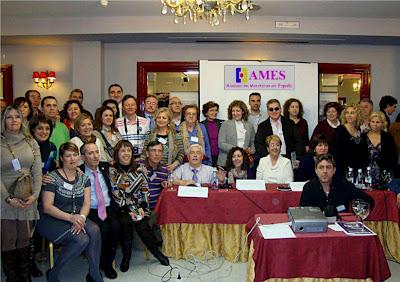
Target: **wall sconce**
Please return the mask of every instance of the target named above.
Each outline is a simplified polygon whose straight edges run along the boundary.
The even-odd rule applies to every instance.
[[[33,72],[33,77],[32,77],[34,81],[37,86],[42,88],[49,89],[53,84],[56,79],[56,75],[54,71],[48,71],[44,72]]]

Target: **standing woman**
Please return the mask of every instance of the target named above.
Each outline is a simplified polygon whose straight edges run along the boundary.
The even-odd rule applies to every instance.
[[[185,155],[186,157],[188,154],[190,145],[195,144],[200,144],[203,148],[205,152],[205,159],[203,160],[203,164],[210,165],[212,164],[211,151],[210,145],[207,132],[205,126],[198,121],[199,111],[197,105],[191,104],[193,105],[188,105],[183,109],[184,121],[179,125],[179,130],[182,136],[183,140]]]
[[[29,121],[33,115],[33,109],[30,100],[24,97],[19,97],[14,100],[14,106],[16,106],[18,108],[22,115],[22,125],[26,131],[26,133],[29,133]]]
[[[152,232],[148,222],[150,213],[149,206],[149,194],[148,183],[145,175],[137,170],[137,166],[133,157],[133,146],[128,140],[121,140],[115,145],[114,152],[115,165],[110,171],[112,186],[115,187],[112,196],[111,207],[116,211],[121,237],[121,245],[123,256],[121,261],[120,270],[124,272],[128,271],[132,250],[133,226],[137,233],[150,252],[164,265],[169,265],[169,260],[159,251],[158,247],[157,240]]]
[[[350,167],[355,173],[359,168],[363,168],[367,160],[367,155],[365,154],[364,147],[361,141],[361,132],[359,126],[362,122],[362,119],[357,105],[353,104],[349,105],[345,105],[341,115],[341,120],[342,124],[337,127],[334,134],[333,151],[332,150],[336,163],[336,172],[338,176],[343,176],[346,170]]]
[[[362,134],[362,140],[366,142],[365,148],[368,151],[364,153],[368,155],[368,166],[371,167],[372,179],[373,183],[379,183],[380,179],[381,172],[385,170],[389,171],[393,173],[395,169],[397,161],[396,146],[392,135],[385,131],[387,126],[385,115],[381,111],[377,112],[374,112],[370,115],[369,122],[370,131]]]
[[[184,154],[184,149],[182,137],[180,133],[175,131],[175,126],[172,122],[172,114],[168,108],[164,107],[157,110],[154,117],[155,121],[155,127],[153,131],[149,134],[149,139],[145,142],[143,151],[141,157],[142,159],[146,159],[146,149],[149,142],[157,140],[159,142],[163,145],[163,157],[161,161],[163,164],[167,166],[169,171],[171,172],[183,162]]]
[[[51,183],[44,185],[42,189],[42,201],[39,208],[41,216],[38,226],[39,233],[48,240],[63,246],[63,250],[59,255],[53,267],[46,272],[47,280],[51,282],[59,281],[59,275],[64,265],[70,262],[76,258],[84,251],[86,251],[89,265],[89,272],[86,277],[86,281],[94,281],[99,282],[103,281],[101,276],[99,267],[101,248],[101,237],[99,227],[87,217],[90,209],[90,180],[86,175],[77,171],[79,155],[77,146],[71,142],[67,142],[60,146],[59,158],[60,168],[50,173],[52,179]]]
[[[281,155],[281,147],[282,143],[278,135],[271,135],[266,138],[266,143],[268,151],[268,156],[261,158],[257,170],[256,179],[265,181],[265,183],[281,183],[279,184],[288,183],[293,181],[293,172],[290,160],[286,158]]]
[[[71,139],[76,136],[77,136],[77,133],[74,128],[74,124],[79,115],[83,114],[83,107],[78,100],[69,100],[64,104],[63,111],[67,117],[62,121],[66,126],[69,131],[70,137]]]
[[[100,140],[103,146],[105,153],[105,158],[109,163],[113,164],[114,149],[113,151],[114,146],[118,143],[118,141],[122,140],[122,137],[118,130],[115,126],[115,116],[113,110],[107,106],[103,106],[96,110],[94,125],[95,129],[93,133],[96,139]]]
[[[102,106],[106,106],[110,107],[113,111],[115,119],[116,117],[117,119],[120,115],[119,109],[118,102],[112,99],[109,99],[105,100],[102,104]]]
[[[323,134],[327,136],[329,144],[330,150],[331,151],[333,147],[334,132],[336,128],[340,125],[339,117],[341,113],[341,105],[336,102],[328,102],[324,107],[324,115],[326,118],[318,123],[312,134],[312,138],[316,135]]]
[[[4,273],[8,281],[31,281],[30,271],[31,261],[30,239],[33,231],[32,226],[32,222],[40,218],[37,209],[37,201],[40,191],[42,181],[40,151],[37,142],[30,135],[26,135],[22,127],[22,115],[18,108],[14,105],[6,108],[2,114],[1,131],[1,197],[2,201],[1,208],[1,254]]]
[[[309,148],[308,124],[307,122],[303,117],[304,112],[303,110],[303,106],[299,99],[291,98],[286,101],[283,107],[284,111],[284,115],[286,118],[290,118],[295,124],[298,130],[302,140],[305,147],[305,152],[308,152]]]
[[[238,147],[243,148],[248,155],[254,154],[255,152],[254,142],[255,136],[254,127],[248,120],[249,113],[248,109],[246,105],[243,101],[239,100],[235,100],[230,103],[228,110],[228,120],[223,122],[220,129],[219,133],[218,142],[219,148],[218,165],[225,165],[229,151],[234,147]]]
[[[213,101],[209,101],[203,105],[202,112],[206,119],[201,122],[206,128],[209,139],[211,150],[212,166],[217,166],[218,154],[219,156],[218,139],[219,131],[223,120],[217,119],[219,109],[219,105]]]
[[[99,149],[100,155],[100,161],[107,161],[105,152],[101,140],[94,135],[93,124],[93,120],[89,115],[85,114],[81,114],[75,121],[74,126],[75,131],[77,132],[77,136],[71,139],[70,142],[75,144],[79,150],[81,146],[85,143],[95,143]],[[78,161],[78,165],[81,165],[83,162],[80,158]],[[80,152],[77,153],[80,155]]]

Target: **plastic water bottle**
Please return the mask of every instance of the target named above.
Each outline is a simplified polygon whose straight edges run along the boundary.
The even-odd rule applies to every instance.
[[[217,190],[218,188],[218,183],[217,170],[215,167],[213,170],[211,181],[211,189],[213,190]]]
[[[363,179],[363,174],[362,169],[358,169],[357,174],[356,181],[355,185],[359,188],[362,188],[364,182]]]
[[[346,180],[352,183],[354,183],[354,177],[353,168],[349,167],[348,168],[346,174]]]
[[[365,176],[365,185],[367,188],[371,188],[372,184],[372,176],[371,167],[369,166],[368,165],[367,170]]]

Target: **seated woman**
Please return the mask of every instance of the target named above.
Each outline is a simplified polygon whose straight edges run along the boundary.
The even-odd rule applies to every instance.
[[[85,114],[80,114],[76,119],[74,124],[74,128],[78,135],[71,139],[70,142],[75,144],[79,149],[83,144],[88,142],[96,144],[99,150],[100,154],[100,161],[104,161],[107,162],[106,154],[101,140],[94,135],[93,126],[93,119],[89,115]],[[78,165],[81,165],[83,162],[80,158],[78,161]],[[78,152],[78,153],[80,157],[80,152]]]
[[[113,110],[107,106],[103,106],[96,110],[94,125],[95,130],[94,130],[93,134],[96,138],[100,140],[103,146],[105,153],[105,159],[111,164],[114,162],[113,157],[114,153],[113,149],[118,141],[122,140],[122,137],[118,130],[115,126],[115,116]]]
[[[188,155],[188,150],[191,144],[200,144],[203,148],[205,152],[205,157],[203,160],[203,164],[210,165],[212,164],[211,150],[207,132],[205,126],[198,122],[199,111],[197,106],[193,104],[185,106],[183,110],[184,121],[179,125],[179,132],[182,134],[185,155]]]
[[[263,180],[267,183],[288,183],[293,181],[293,172],[290,160],[282,156],[281,155],[281,141],[278,135],[271,135],[266,138],[266,143],[269,154],[265,157],[261,158],[257,170],[256,179]]]
[[[315,168],[315,163],[316,159],[319,155],[323,155],[328,153],[329,149],[329,141],[327,136],[323,134],[320,134],[313,136],[313,137],[310,143],[310,150],[303,158],[300,163],[299,168],[298,175],[296,181],[306,181],[316,177]]]
[[[169,171],[171,172],[183,162],[184,154],[184,150],[182,138],[181,134],[175,130],[175,126],[172,122],[172,114],[168,108],[164,107],[157,110],[154,117],[155,121],[155,127],[153,131],[149,134],[149,139],[145,141],[144,148],[141,155],[141,159],[146,159],[147,145],[152,141],[156,141],[160,142],[163,146],[163,155],[161,163],[167,166]]]
[[[133,227],[141,239],[151,253],[159,260],[162,265],[169,265],[169,260],[158,250],[159,244],[150,227],[148,221],[150,213],[148,201],[149,201],[149,192],[147,179],[143,172],[137,170],[137,166],[133,157],[133,145],[127,140],[121,140],[115,145],[114,152],[115,166],[110,170],[111,184],[114,188],[112,196],[111,205],[117,215],[117,221],[120,227],[121,233],[121,246],[123,255],[120,266],[120,270],[124,272],[128,271],[132,250]]]
[[[224,121],[221,126],[219,133],[218,142],[219,149],[218,164],[220,165],[224,165],[227,159],[227,155],[230,150],[234,147],[239,147],[243,148],[246,153],[250,155],[255,153],[254,141],[255,137],[254,127],[248,120],[249,113],[248,109],[246,105],[243,101],[237,100],[233,100],[230,104],[228,108],[228,120]]]
[[[75,144],[68,142],[61,145],[59,155],[60,168],[50,173],[53,182],[42,187],[42,201],[39,207],[41,215],[37,228],[40,234],[48,240],[55,243],[63,245],[63,250],[59,255],[55,263],[53,268],[48,270],[46,274],[48,281],[58,281],[59,274],[64,265],[76,258],[84,251],[86,251],[89,265],[89,272],[86,277],[86,281],[103,281],[100,273],[99,266],[101,247],[101,237],[99,227],[94,223],[85,217],[89,214],[90,206],[90,182],[87,176],[77,172],[78,160],[79,159],[78,148]]]
[[[380,183],[380,179],[381,173],[385,170],[389,172],[393,173],[395,169],[397,161],[396,146],[392,135],[384,130],[386,129],[387,125],[386,119],[384,113],[380,112],[373,112],[370,117],[369,126],[371,130],[366,133],[362,133],[362,139],[365,143],[364,147],[365,153],[368,157],[367,165],[371,168],[372,179],[372,183]]]
[[[77,132],[74,128],[74,124],[77,117],[83,113],[83,107],[79,102],[78,100],[69,100],[64,104],[63,111],[66,116],[62,121],[66,126],[69,130],[70,138],[77,136]]]
[[[251,175],[251,172],[249,164],[249,159],[248,155],[244,149],[239,147],[234,147],[229,151],[224,170],[220,167],[219,168],[218,178],[221,180],[225,178],[220,178],[221,172],[223,177],[228,177],[224,180],[228,183],[235,183],[237,179],[253,179],[255,175]]]

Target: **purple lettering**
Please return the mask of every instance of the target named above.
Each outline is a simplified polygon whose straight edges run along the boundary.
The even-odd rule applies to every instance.
[[[281,80],[285,80],[286,79],[286,75],[285,71],[279,71],[279,79]]]

